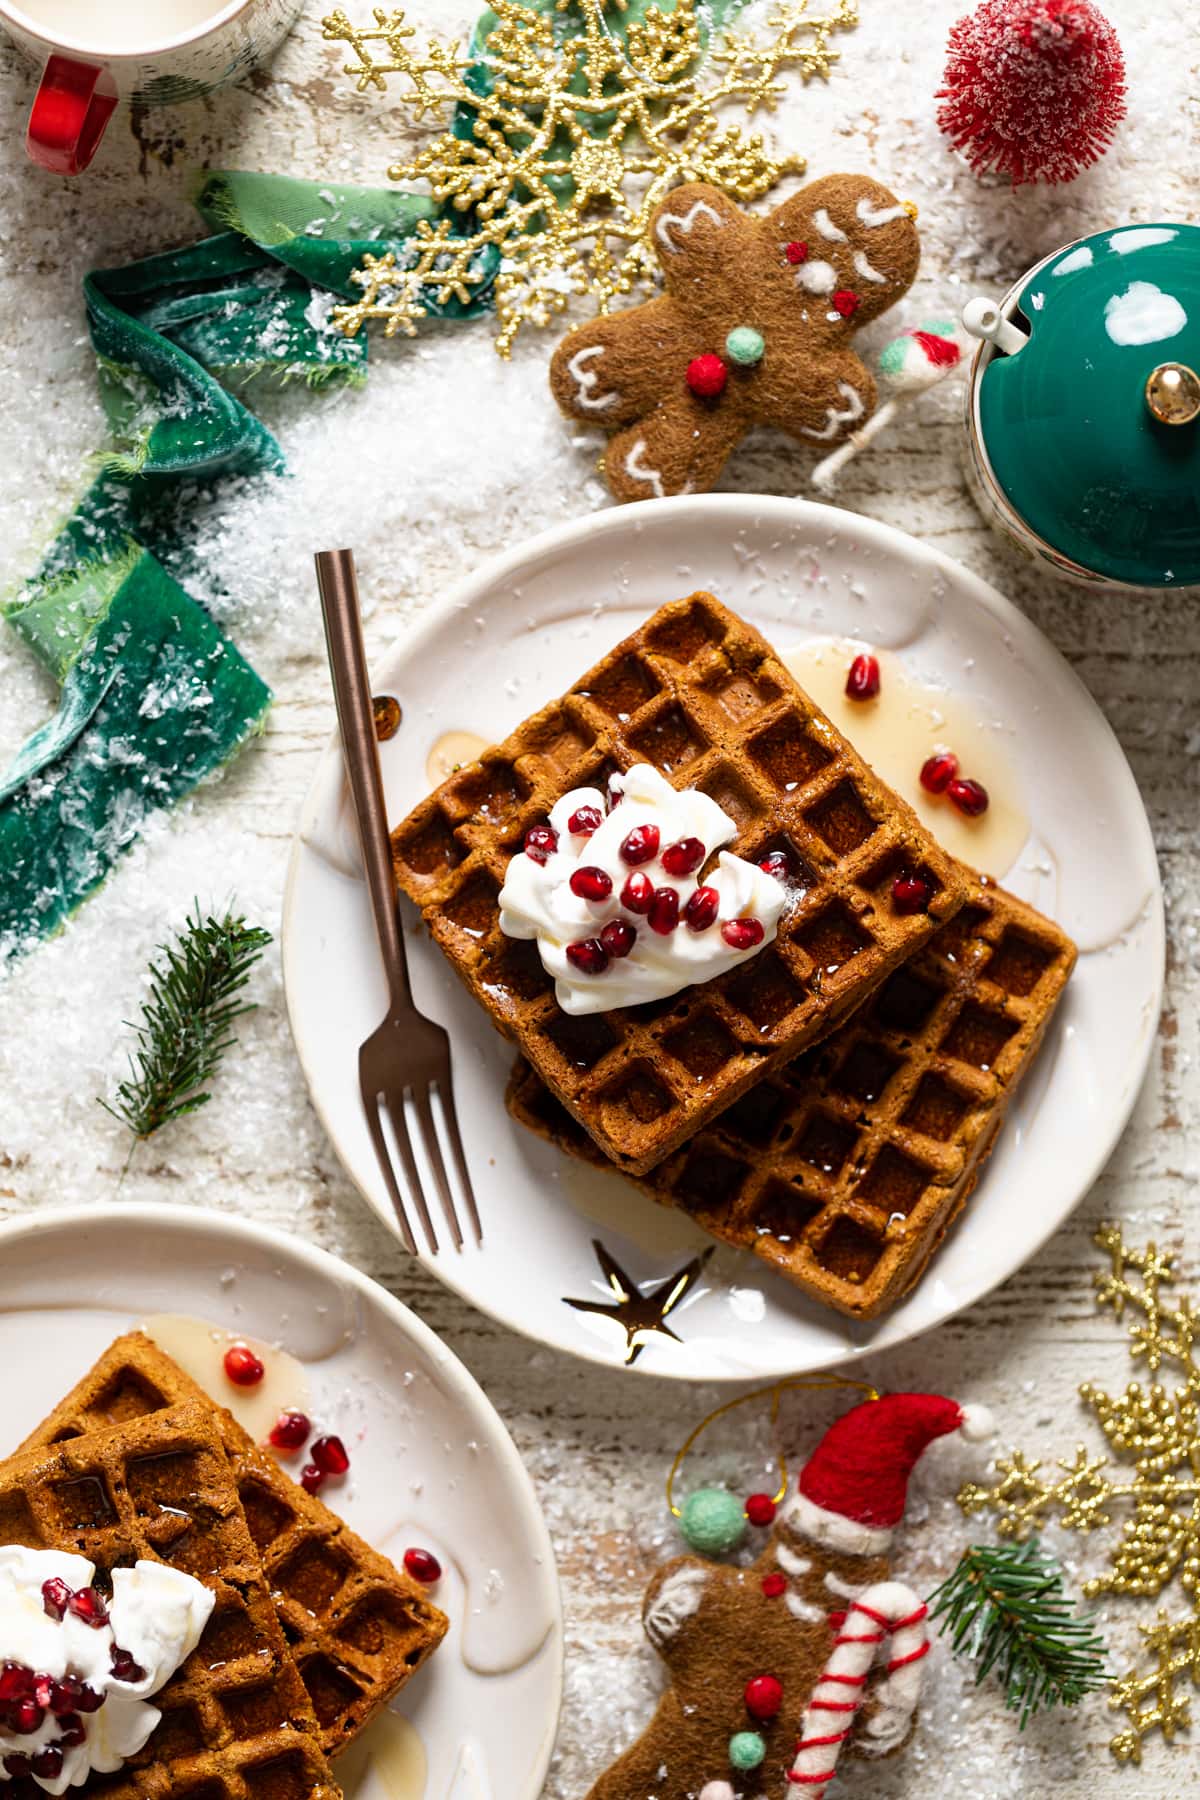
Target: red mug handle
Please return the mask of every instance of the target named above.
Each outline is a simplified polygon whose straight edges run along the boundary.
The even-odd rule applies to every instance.
[[[74,176],[90,165],[118,99],[105,69],[54,53],[48,58],[29,118],[26,145],[30,159],[54,173]]]

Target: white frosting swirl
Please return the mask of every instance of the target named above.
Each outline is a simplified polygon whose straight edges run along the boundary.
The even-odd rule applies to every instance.
[[[543,966],[555,978],[557,1003],[566,1014],[581,1015],[646,1003],[707,981],[749,959],[774,939],[786,896],[783,886],[760,867],[722,850],[716,868],[701,879],[719,895],[717,921],[701,932],[691,930],[681,915],[711,854],[736,836],[736,824],[712,798],[694,789],[676,790],[650,765],[636,765],[611,784],[624,798],[606,815],[607,796],[592,788],[575,789],[557,802],[549,816],[559,844],[543,865],[523,851],[511,859],[499,898],[501,931],[514,938],[536,939]],[[669,935],[659,935],[639,916],[623,907],[619,896],[626,881],[634,872],[648,876],[654,888],[671,888],[679,895],[680,923]],[[638,937],[628,956],[612,958],[602,973],[585,973],[573,966],[566,954],[569,943],[598,937],[606,924],[621,917],[634,926]],[[693,875],[674,878],[662,867],[661,852],[685,837],[702,841],[705,855]],[[621,857],[620,847],[633,827],[652,824],[660,833],[659,855],[635,869]],[[583,867],[602,869],[612,880],[612,893],[603,901],[590,901],[571,892],[570,877]],[[751,916],[764,927],[760,943],[736,950],[722,936],[721,923]],[[568,820],[582,806],[595,806],[603,821],[591,837],[569,833]]]
[[[96,1571],[90,1561],[69,1553],[0,1546],[0,1666],[14,1664],[57,1681],[73,1676],[104,1697],[100,1709],[82,1716],[85,1742],[63,1748],[61,1773],[52,1777],[34,1774],[33,1781],[48,1794],[58,1796],[85,1783],[92,1773],[113,1773],[144,1746],[161,1719],[161,1712],[146,1701],[160,1690],[197,1646],[216,1602],[213,1592],[184,1572],[146,1560],[113,1571],[108,1623],[94,1628],[68,1610],[60,1621],[47,1614],[42,1591],[45,1581],[59,1577],[73,1592],[91,1586]],[[48,1710],[36,1732],[18,1737],[0,1722],[0,1785],[12,1780],[2,1764],[8,1755],[31,1757],[62,1738],[61,1722]],[[113,1647],[126,1651],[142,1672],[138,1681],[116,1680],[112,1670]]]

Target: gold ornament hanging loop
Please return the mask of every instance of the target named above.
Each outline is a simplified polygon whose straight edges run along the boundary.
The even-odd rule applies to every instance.
[[[674,1457],[666,1482],[666,1498],[669,1511],[677,1519],[682,1517],[682,1510],[674,1502],[674,1485],[685,1460],[700,1437],[715,1421],[738,1408],[769,1396],[771,1401],[770,1420],[772,1427],[777,1424],[782,1396],[791,1391],[843,1388],[858,1391],[869,1400],[879,1400],[879,1391],[870,1384],[834,1375],[807,1377],[792,1377],[737,1397],[723,1404],[704,1417],[689,1435]],[[786,1496],[789,1477],[785,1458],[781,1450],[777,1452],[780,1486],[772,1500],[777,1507]]]

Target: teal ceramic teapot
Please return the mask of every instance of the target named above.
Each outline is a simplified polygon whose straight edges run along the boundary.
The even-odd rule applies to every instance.
[[[1200,226],[1158,223],[1100,232],[1062,249],[1036,265],[999,303],[973,300],[963,312],[964,326],[980,340],[968,388],[968,424],[974,484],[982,506],[1009,535],[1055,568],[1095,584],[1150,589],[1200,586]]]

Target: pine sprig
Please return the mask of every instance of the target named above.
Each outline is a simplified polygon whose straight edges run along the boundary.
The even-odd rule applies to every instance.
[[[99,1102],[131,1131],[136,1142],[148,1138],[162,1126],[202,1107],[210,1098],[207,1086],[234,1041],[233,1022],[255,1005],[236,999],[271,938],[271,934],[227,910],[223,917],[203,916],[196,902],[176,940],[159,946],[161,959],[152,960],[149,971],[149,993],[138,1026],[127,1021],[138,1040],[129,1060],[130,1076],[119,1083],[114,1101]]]
[[[930,1613],[956,1653],[964,1654],[975,1663],[977,1685],[995,1670],[1004,1689],[1006,1708],[1020,1714],[1020,1730],[1040,1708],[1076,1705],[1084,1695],[1108,1683],[1107,1648],[1090,1618],[1078,1612],[1064,1591],[1061,1566],[1033,1540],[1017,1545],[968,1547],[951,1575],[930,1598]]]

